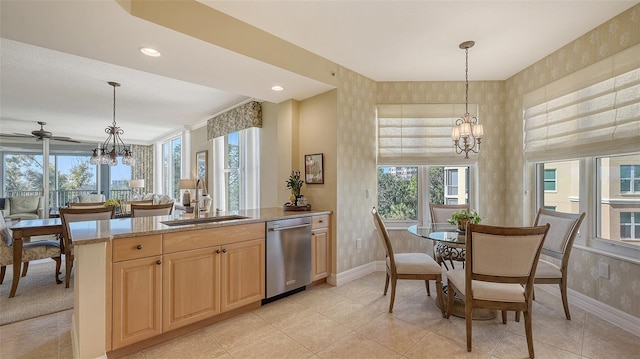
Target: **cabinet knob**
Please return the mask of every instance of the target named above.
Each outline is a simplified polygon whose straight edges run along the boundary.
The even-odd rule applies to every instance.
[[[225,253],[228,251],[225,249],[223,249],[222,252]]]
[[[161,260],[157,260],[156,263],[158,265],[160,265],[162,263]]]
[[[143,249],[143,245],[139,244],[138,246],[137,244],[137,249],[139,250]]]
[[[319,223],[324,223],[324,221],[323,220],[319,220]]]
[[[216,253],[218,253],[218,254],[222,252],[218,249],[217,251],[216,249]]]

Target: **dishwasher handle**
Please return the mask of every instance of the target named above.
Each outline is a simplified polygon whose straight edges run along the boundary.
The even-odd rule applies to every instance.
[[[292,229],[308,227],[311,225],[309,224],[304,224],[300,225],[295,225],[293,226],[279,227],[270,228],[267,230],[272,231],[280,231]]]

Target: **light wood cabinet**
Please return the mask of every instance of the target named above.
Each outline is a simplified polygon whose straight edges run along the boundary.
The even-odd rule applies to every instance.
[[[208,248],[168,254],[163,256],[163,331],[167,331],[181,327],[215,315],[220,313],[220,247],[210,247]]]
[[[162,332],[162,326],[161,307],[162,303],[161,282],[162,264],[160,255],[114,263],[112,267],[113,303],[113,332],[112,339],[113,349],[117,349],[139,341],[153,337]]]
[[[265,298],[265,241],[261,239],[226,245],[222,246],[221,295],[221,312],[225,312],[261,300]]]
[[[312,217],[312,279],[313,281],[325,278],[328,276],[330,269],[330,243],[329,220],[329,215],[320,215]]]
[[[259,301],[265,297],[265,238],[264,223],[252,224],[186,231],[113,240],[112,249],[112,344],[111,349],[115,350],[155,336]]]

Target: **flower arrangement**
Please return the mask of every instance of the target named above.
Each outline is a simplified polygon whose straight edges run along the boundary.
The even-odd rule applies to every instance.
[[[459,231],[464,232],[468,223],[478,224],[482,219],[476,211],[467,211],[465,208],[460,210],[452,213],[452,218],[446,221],[451,224],[457,225]]]
[[[291,199],[292,203],[297,203],[298,198],[302,195],[300,194],[301,188],[305,182],[300,178],[300,171],[292,171],[289,178],[286,182],[287,188],[292,190],[292,194]]]
[[[108,207],[110,206],[118,208],[120,207],[120,203],[116,200],[112,199],[108,199],[104,204],[104,207]]]

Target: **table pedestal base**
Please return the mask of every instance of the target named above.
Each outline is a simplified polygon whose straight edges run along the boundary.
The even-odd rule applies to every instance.
[[[487,309],[483,308],[472,308],[472,320],[490,320],[496,318],[497,314],[496,310]],[[453,308],[449,314],[460,318],[465,318],[465,305],[464,301],[456,296],[453,302]],[[445,294],[443,297],[443,302],[445,311],[448,311],[448,297],[446,294],[446,289],[445,289]],[[436,297],[436,303],[439,308],[439,302]]]

